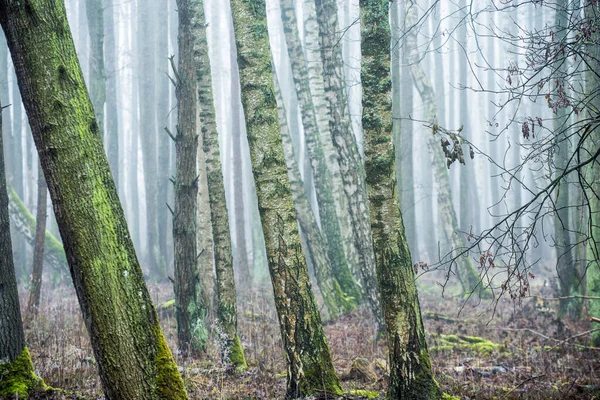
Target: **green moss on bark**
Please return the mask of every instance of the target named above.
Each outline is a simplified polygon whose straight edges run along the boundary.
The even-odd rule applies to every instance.
[[[45,388],[46,386],[43,381],[35,375],[29,352],[26,346],[20,355],[12,362],[4,363],[0,363],[0,397],[18,395],[18,398],[27,399],[30,391],[37,388],[41,387]]]
[[[158,352],[154,360],[156,371],[156,386],[157,394],[160,399],[177,400],[186,400],[187,398],[184,386],[183,381],[178,371],[177,366],[174,362],[171,352],[162,333],[158,325],[155,329],[154,334],[157,344],[157,348]]]
[[[230,348],[231,353],[230,356],[230,362],[238,371],[242,371],[247,369],[247,365],[244,354],[240,339],[237,335],[236,335]]]

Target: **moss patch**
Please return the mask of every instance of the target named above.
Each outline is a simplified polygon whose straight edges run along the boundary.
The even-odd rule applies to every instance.
[[[480,337],[461,335],[446,335],[442,334],[440,335],[433,335],[433,340],[432,345],[430,348],[431,351],[441,351],[464,350],[470,350],[479,354],[491,354],[493,351],[499,349],[501,345]]]
[[[248,367],[245,358],[241,342],[238,336],[236,335],[232,344],[231,348],[230,361],[233,366],[235,366],[238,371],[245,371]]]
[[[373,399],[379,399],[380,397],[380,393],[376,391],[362,390],[352,390],[347,393],[351,396],[355,396],[360,398]]]
[[[155,359],[156,377],[157,393],[161,399],[180,400],[186,400],[187,396],[182,379],[179,373],[169,348],[162,333],[159,326],[157,325],[154,333],[157,344],[158,353]]]
[[[29,352],[26,346],[23,351],[15,361],[8,363],[4,363],[0,364],[0,397],[18,395],[18,398],[27,399],[31,390],[41,387],[45,388],[46,386],[42,380],[34,374],[33,366],[31,360]]]

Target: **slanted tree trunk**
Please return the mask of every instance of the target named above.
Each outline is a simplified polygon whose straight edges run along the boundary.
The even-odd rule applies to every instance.
[[[292,139],[287,121],[287,114],[281,94],[279,82],[277,77],[274,73],[274,80],[282,140],[288,171],[288,175],[296,213],[306,244],[305,252],[311,261],[313,266],[316,279],[330,317],[334,318],[344,312],[343,304],[348,300],[334,276],[332,269],[316,219],[309,202],[305,187],[302,181],[299,168],[294,153]]]
[[[307,65],[298,31],[294,2],[290,0],[281,0],[281,12],[286,42],[291,64],[293,78],[301,109],[302,122],[306,139],[306,145],[313,174],[325,249],[327,250],[328,256],[334,276],[344,293],[349,299],[337,307],[350,307],[345,311],[350,311],[355,307],[355,303],[360,297],[359,289],[350,271],[342,242],[339,220],[334,202],[330,173],[326,163],[326,159],[320,137],[327,136],[319,134],[315,109],[309,84],[309,78]],[[332,315],[333,319],[338,315]]]
[[[3,141],[2,135],[0,135],[0,250],[0,301],[0,397],[7,397],[27,398],[29,391],[44,384],[41,380],[35,376],[30,356],[25,341],[20,311],[18,291],[13,259],[8,207],[9,200],[7,190],[4,160]],[[2,106],[0,102],[0,133],[2,129]]]
[[[193,24],[195,28],[193,32],[195,46],[194,51],[198,96],[199,117],[202,136],[202,145],[205,156],[209,201],[213,236],[214,259],[217,281],[217,315],[220,329],[219,333],[222,345],[221,352],[224,362],[230,364],[239,369],[247,368],[243,350],[237,331],[237,310],[236,291],[229,226],[229,222],[222,168],[219,149],[219,137],[217,129],[212,86],[211,72],[206,31],[206,20],[202,3],[198,0],[194,6]]]
[[[0,5],[0,22],[7,38],[29,120],[54,207],[76,291],[99,369],[106,399],[187,399],[183,384],[163,335],[137,259],[103,148],[92,106],[78,62],[63,2],[29,1],[29,8],[12,0],[1,0]]]
[[[453,258],[457,251],[464,248],[464,243],[459,234],[458,220],[452,201],[452,195],[448,171],[445,158],[437,136],[431,135],[427,141],[429,151],[432,157],[432,163],[434,178],[437,185],[439,213],[445,238],[450,247],[446,259]],[[436,107],[434,90],[419,63],[417,40],[415,29],[410,29],[417,21],[417,5],[411,2],[406,2],[406,8],[407,44],[409,50],[408,61],[413,82],[424,104],[424,120],[435,124]],[[480,281],[478,273],[471,261],[466,255],[458,258],[454,267],[463,291],[467,294],[476,289]]]
[[[43,268],[47,215],[46,211],[47,205],[47,188],[41,165],[39,165],[38,172],[38,187],[35,240],[33,262],[29,299],[25,318],[30,319],[37,316],[39,307],[41,291]]]
[[[206,307],[201,303],[200,278],[197,261],[198,254],[196,244],[196,218],[198,187],[198,176],[196,170],[199,132],[198,128],[196,67],[194,57],[193,12],[194,4],[187,0],[177,0],[179,21],[178,30],[178,60],[176,88],[178,119],[175,139],[176,149],[175,203],[173,221],[173,230],[175,265],[175,279],[174,283],[178,340],[180,350],[187,356],[198,356],[203,351],[207,338],[206,321]]]
[[[361,278],[361,284],[373,314],[378,323],[380,329],[383,325],[377,283],[373,241],[368,209],[368,202],[365,178],[365,172],[351,124],[345,85],[340,33],[338,19],[336,0],[315,0],[323,66],[323,75],[329,115],[329,126],[334,145],[336,149],[344,191],[346,195],[353,229],[354,242],[359,255]]]
[[[354,276],[360,279],[361,275],[358,254],[354,242],[351,222],[345,192],[344,194],[339,164],[337,158],[337,153],[334,147],[329,126],[329,119],[323,76],[323,66],[316,10],[314,0],[303,0],[304,26],[304,52],[308,68],[309,84],[317,119],[318,129],[327,167],[330,173],[332,190],[340,227],[341,240],[347,262]]]
[[[389,22],[389,3],[378,0],[360,0],[362,65],[361,78],[363,89],[363,116],[362,121],[365,133],[365,167],[370,206],[371,219],[379,285],[389,348],[390,375],[387,399],[440,399],[441,392],[433,376],[421,315],[413,268],[403,225],[396,188],[394,148],[392,134],[392,123],[390,59],[391,32]]]
[[[309,395],[322,391],[334,394],[341,394],[341,389],[333,365],[312,290],[305,260],[302,252],[280,133],[272,75],[272,67],[266,17],[266,7],[264,2],[249,2],[241,0],[231,0],[242,93],[242,103],[244,108],[253,170],[271,277],[284,348],[287,356],[287,397],[297,397]]]

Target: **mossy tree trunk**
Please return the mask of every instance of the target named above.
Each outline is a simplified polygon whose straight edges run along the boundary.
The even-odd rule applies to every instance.
[[[196,242],[196,219],[198,190],[197,157],[199,132],[198,121],[196,67],[194,57],[194,45],[193,20],[195,4],[193,0],[177,0],[179,22],[178,27],[178,64],[176,78],[176,91],[178,114],[178,120],[175,138],[176,152],[175,203],[173,218],[173,231],[175,266],[175,279],[174,286],[175,292],[178,341],[180,350],[187,356],[199,356],[205,345],[207,336],[206,323],[206,308],[201,305],[201,291]]]
[[[8,207],[9,200],[7,190],[4,160],[3,141],[2,135],[0,134],[0,250],[0,300],[0,397],[17,395],[18,398],[27,398],[30,391],[43,383],[34,375],[33,367],[25,341],[20,311],[18,291],[13,259]],[[2,128],[2,106],[0,102],[0,132]]]
[[[307,64],[299,35],[294,2],[290,0],[281,0],[281,12],[294,83],[299,100],[308,153],[313,174],[324,243],[334,276],[348,299],[337,307],[347,307],[345,311],[352,311],[355,303],[360,297],[359,289],[350,271],[344,250],[338,217],[335,206],[330,174],[321,142],[321,136],[319,132],[315,108],[309,83],[309,77]],[[332,294],[322,293],[329,296]]]
[[[217,282],[217,314],[222,344],[221,353],[225,363],[230,364],[239,369],[243,369],[247,367],[242,347],[237,331],[237,311],[236,292],[228,214],[222,168],[219,147],[219,137],[217,128],[212,87],[212,81],[206,33],[206,22],[203,5],[200,0],[193,1],[194,51],[198,95],[199,119],[202,135],[202,143],[205,159],[213,238],[214,258]]]
[[[600,23],[598,19],[600,12],[600,4],[589,1],[585,8],[585,17],[588,22],[592,35],[587,44],[589,51],[589,59],[588,63],[589,69],[586,73],[586,92],[589,99],[587,114],[591,125],[591,133],[584,144],[586,154],[596,154],[600,146],[600,95],[598,91],[600,84],[600,79],[597,74],[600,69]],[[600,181],[598,177],[600,173],[600,159],[596,158],[587,171],[586,179],[589,185],[586,189],[590,203],[588,251],[587,280],[587,295],[592,296],[600,296],[600,195]],[[588,311],[591,316],[600,318],[600,300],[589,300]],[[594,346],[600,346],[600,332],[593,332],[592,338]]]
[[[47,215],[46,211],[47,207],[47,189],[41,165],[38,164],[38,188],[36,222],[36,229],[34,251],[32,271],[29,297],[26,314],[26,319],[31,319],[37,315],[40,301],[41,290],[43,269],[44,253]]]
[[[454,254],[463,249],[465,245],[459,234],[458,220],[452,201],[452,194],[446,160],[437,136],[431,135],[427,140],[428,148],[432,158],[432,164],[434,179],[437,185],[439,216],[442,222],[442,229],[445,239],[451,248],[443,250],[449,252],[444,261],[454,258]],[[408,61],[413,82],[424,104],[424,120],[436,124],[436,100],[434,90],[422,67],[419,62],[416,31],[410,28],[417,22],[417,5],[412,2],[406,1],[406,8],[407,44],[409,50]],[[455,270],[463,290],[467,295],[477,288],[480,282],[479,275],[470,258],[463,256],[456,259]]]
[[[312,262],[317,283],[322,294],[329,316],[333,318],[340,315],[345,310],[343,306],[347,299],[338,282],[334,277],[330,261],[325,249],[321,233],[315,216],[310,205],[306,190],[301,178],[299,167],[295,157],[290,129],[287,120],[287,114],[281,94],[279,82],[277,77],[274,73],[274,79],[279,120],[283,146],[287,164],[288,174],[295,209],[300,227],[305,238],[306,246],[305,252]]]
[[[312,290],[305,259],[302,253],[296,217],[293,205],[279,125],[272,75],[272,65],[267,27],[265,2],[261,0],[231,0],[232,10],[244,111],[252,164],[269,266],[284,348],[287,356],[287,397],[299,397],[323,391],[334,394],[341,394],[341,389],[333,365]]]
[[[187,399],[179,373],[164,338],[136,256],[102,144],[93,109],[76,54],[63,2],[29,1],[25,8],[20,1],[2,0],[0,4],[0,22],[7,38],[25,106],[61,233],[75,288],[90,337],[106,399]]]
[[[336,151],[344,190],[352,223],[354,241],[359,257],[362,288],[380,328],[383,327],[378,289],[377,285],[376,270],[370,219],[368,209],[368,202],[365,177],[365,172],[351,124],[347,98],[341,46],[341,34],[338,23],[337,5],[335,0],[315,0],[323,66],[323,75],[329,115],[329,126]]]
[[[415,277],[401,216],[396,188],[394,148],[392,134],[392,123],[390,59],[391,32],[389,22],[389,0],[360,0],[362,65],[361,78],[363,86],[363,114],[362,121],[365,132],[365,166],[378,278],[389,349],[390,375],[387,399],[439,399],[441,392],[433,377],[415,282]]]

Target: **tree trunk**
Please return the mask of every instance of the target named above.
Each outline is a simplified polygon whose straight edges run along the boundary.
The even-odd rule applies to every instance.
[[[166,266],[161,264],[161,259],[159,241],[158,216],[158,188],[157,183],[158,163],[156,142],[158,134],[156,112],[156,60],[154,52],[155,30],[155,20],[156,16],[152,14],[150,4],[145,4],[140,0],[137,6],[139,43],[138,65],[140,73],[139,80],[140,140],[141,144],[146,208],[146,266],[150,272],[162,278],[166,277]]]
[[[600,173],[600,158],[596,154],[600,147],[600,127],[598,123],[598,113],[600,109],[600,95],[598,91],[600,84],[600,79],[597,72],[600,67],[600,31],[597,17],[600,13],[600,4],[589,1],[585,8],[585,17],[593,33],[590,40],[588,40],[590,53],[588,63],[589,69],[586,73],[586,93],[590,96],[588,112],[589,118],[595,118],[595,121],[590,121],[591,127],[590,135],[584,145],[586,149],[586,154],[595,154],[596,158],[587,172],[587,195],[590,203],[588,251],[587,280],[587,296],[600,296],[600,195],[600,181],[598,177]],[[590,316],[600,318],[600,300],[590,300],[588,308]],[[600,346],[600,332],[593,332],[592,336],[593,346]]]
[[[304,38],[305,42],[304,51],[307,64],[310,90],[316,114],[320,140],[322,145],[326,164],[330,174],[333,195],[340,227],[341,240],[348,265],[356,279],[361,277],[358,253],[354,243],[351,220],[343,187],[339,164],[337,158],[337,153],[334,147],[329,126],[329,120],[323,75],[323,66],[316,10],[314,0],[303,0],[304,26]]]
[[[322,391],[337,395],[342,393],[333,365],[312,290],[305,261],[301,248],[296,217],[293,206],[279,126],[272,76],[272,67],[266,17],[266,7],[264,2],[251,3],[241,0],[231,0],[243,102],[253,170],[271,277],[284,348],[286,352],[288,365],[287,390],[288,397],[297,397],[309,395]]]
[[[559,184],[557,197],[555,201],[554,226],[558,278],[560,289],[560,297],[569,297],[578,294],[578,287],[582,279],[573,256],[573,251],[570,235],[573,228],[570,217],[571,210],[569,203],[571,185],[568,181],[569,176],[565,176]],[[569,163],[572,152],[569,141],[569,121],[566,108],[559,107],[553,120],[555,137],[554,142],[555,155],[554,155],[555,177],[563,174]],[[568,14],[567,0],[560,0],[557,5],[555,20],[556,31],[559,32],[557,40],[562,42],[568,39],[563,32],[567,32]],[[580,316],[582,302],[578,299],[561,299],[559,305],[559,314],[563,316],[568,315],[576,319]],[[556,63],[557,80],[565,79],[567,64],[562,58]]]
[[[428,138],[427,143],[432,159],[433,174],[437,185],[439,213],[445,238],[450,247],[447,251],[447,255],[443,254],[445,261],[454,258],[454,254],[464,248],[464,243],[459,234],[458,222],[453,204],[449,176],[445,158],[437,136],[432,135]],[[417,8],[415,4],[407,1],[406,8],[407,40],[407,45],[410,53],[408,61],[413,82],[422,99],[424,106],[424,120],[435,124],[436,107],[434,90],[419,63],[416,32],[411,28],[417,21]],[[456,263],[455,270],[464,293],[469,294],[478,287],[480,281],[478,273],[468,256],[462,256],[457,259],[450,268]]]
[[[343,247],[339,221],[335,206],[329,170],[325,161],[326,157],[321,144],[321,137],[326,136],[319,134],[315,109],[309,84],[309,78],[307,65],[299,35],[293,0],[281,0],[281,12],[288,51],[291,63],[293,78],[301,109],[302,122],[306,139],[306,145],[313,173],[324,243],[334,276],[344,293],[348,297],[348,301],[337,305],[338,308],[344,306],[349,308],[345,311],[350,311],[355,308],[355,303],[360,297],[359,289],[349,269]],[[332,315],[335,319],[338,315]]]
[[[41,165],[38,166],[38,188],[37,205],[36,228],[33,263],[29,299],[26,314],[27,320],[37,316],[39,307],[42,281],[46,227],[47,215],[46,211],[47,205],[47,189]]]
[[[105,133],[107,146],[106,150],[115,185],[119,190],[120,186],[120,179],[119,168],[120,164],[119,149],[119,127],[117,87],[118,64],[117,60],[118,56],[116,29],[114,15],[115,0],[104,0],[104,24],[105,44],[106,50],[104,54],[105,58],[106,70],[105,85],[106,83],[106,126]],[[124,198],[123,193],[121,198]]]
[[[1,250],[0,255],[0,378],[0,397],[5,397],[13,396],[27,398],[29,391],[44,384],[41,380],[35,376],[29,353],[25,341],[20,311],[18,291],[13,259],[8,207],[8,197],[4,161],[3,138],[0,134],[0,246]],[[2,129],[2,106],[0,102],[0,133]]]
[[[133,247],[102,144],[92,106],[78,62],[63,4],[30,0],[28,8],[12,0],[1,0],[0,5],[0,18],[14,62],[24,102],[54,207],[76,291],[89,334],[107,399],[187,399],[182,381],[163,335]]]
[[[203,351],[207,340],[206,317],[206,305],[201,302],[202,297],[197,259],[198,254],[196,246],[196,214],[198,190],[198,179],[196,169],[199,131],[197,117],[197,87],[194,55],[193,16],[193,4],[186,0],[177,0],[179,21],[178,30],[178,63],[176,77],[176,91],[178,115],[178,121],[175,138],[176,150],[175,203],[173,219],[173,231],[175,263],[175,279],[174,283],[178,340],[180,351],[187,356],[198,356]]]
[[[362,284],[364,294],[369,302],[371,310],[377,321],[379,328],[383,328],[378,288],[377,283],[373,241],[368,209],[368,202],[364,170],[351,124],[345,85],[343,65],[336,0],[315,0],[319,27],[319,33],[323,65],[323,73],[326,97],[328,101],[329,125],[334,145],[336,149],[344,191],[346,195],[353,229],[354,242],[359,255]]]
[[[440,399],[441,392],[433,376],[421,315],[413,268],[406,238],[396,189],[394,145],[392,135],[392,123],[390,59],[391,32],[389,22],[389,3],[378,0],[360,0],[362,65],[361,78],[363,86],[363,115],[362,122],[365,134],[365,164],[367,185],[369,197],[372,229],[383,312],[387,333],[390,367],[390,375],[387,399]]]
[[[8,186],[9,206],[9,211],[13,226],[17,232],[21,233],[29,245],[33,248],[35,247],[37,227],[37,221],[31,214],[25,205],[21,200],[14,189]],[[53,236],[50,232],[46,231],[44,243],[44,257],[47,263],[57,271],[63,273],[68,271],[67,261],[63,247],[59,240]]]
[[[222,344],[221,351],[224,363],[230,364],[239,369],[247,368],[243,350],[237,331],[237,310],[236,291],[229,226],[229,220],[226,201],[224,181],[219,149],[219,137],[217,129],[212,86],[211,72],[206,33],[206,22],[203,4],[198,1],[194,8],[194,40],[195,46],[194,50],[198,96],[198,102],[203,151],[205,156],[209,201],[213,236],[214,259],[217,281],[217,314]]]
[[[338,282],[334,277],[330,261],[325,249],[323,239],[301,178],[300,171],[294,153],[292,139],[287,121],[287,115],[278,80],[274,73],[275,89],[282,140],[287,166],[291,190],[298,221],[306,242],[305,253],[312,263],[316,279],[330,317],[334,318],[340,315],[345,311],[344,304],[347,300]]]
[[[93,104],[99,131],[102,138],[104,139],[104,107],[106,100],[106,86],[104,58],[104,9],[103,0],[86,0],[86,6],[87,24],[90,38],[89,67],[89,87],[90,97]]]

